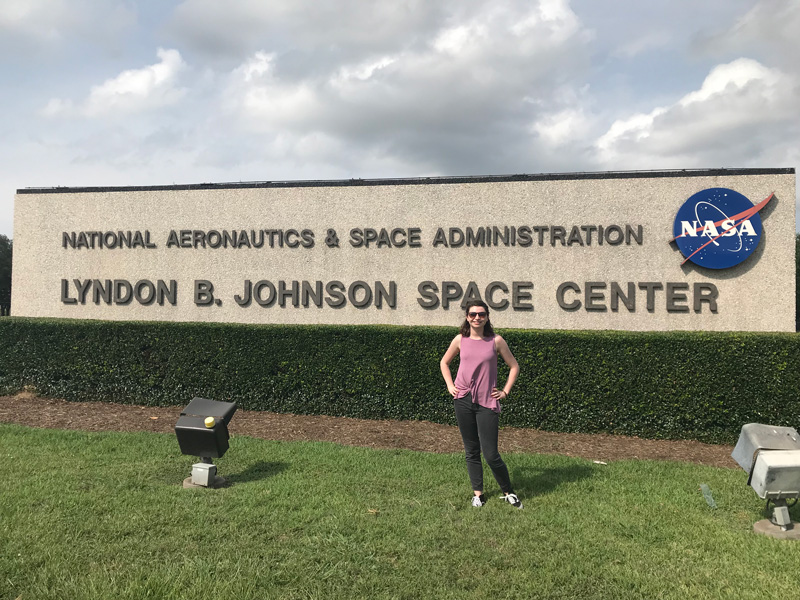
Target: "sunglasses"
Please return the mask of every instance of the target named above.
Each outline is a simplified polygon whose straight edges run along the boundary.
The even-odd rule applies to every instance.
[[[470,312],[469,311],[468,316],[470,319],[479,318],[484,318],[488,316],[488,312]]]

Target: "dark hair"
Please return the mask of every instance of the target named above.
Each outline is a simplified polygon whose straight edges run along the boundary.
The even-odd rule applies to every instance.
[[[469,312],[470,308],[475,307],[481,307],[485,309],[487,313],[487,319],[484,328],[484,337],[494,336],[494,331],[491,323],[489,319],[489,307],[483,301],[477,300],[473,300],[466,303],[465,308],[465,313]],[[468,320],[467,321],[466,317],[460,328],[460,332],[462,336],[469,337],[471,330]]]

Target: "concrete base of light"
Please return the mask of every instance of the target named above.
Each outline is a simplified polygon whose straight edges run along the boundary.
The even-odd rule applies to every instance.
[[[215,476],[213,484],[207,486],[199,485],[192,483],[192,477],[190,476],[183,480],[183,488],[188,489],[192,488],[211,489],[215,489],[228,486],[228,481],[224,478],[219,476]]]
[[[792,528],[785,531],[781,529],[781,527],[774,524],[768,519],[764,519],[755,523],[753,527],[754,532],[772,537],[777,539],[800,540],[800,524],[793,522],[792,524]]]

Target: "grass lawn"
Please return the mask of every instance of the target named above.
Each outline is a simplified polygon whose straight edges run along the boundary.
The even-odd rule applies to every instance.
[[[793,598],[800,590],[797,562],[800,544],[753,535],[751,525],[763,517],[763,503],[747,486],[744,471],[655,461],[621,461],[602,466],[587,460],[545,455],[505,454],[513,482],[526,507],[521,511],[499,501],[499,489],[486,468],[488,505],[473,509],[463,456],[353,448],[324,443],[282,443],[236,436],[218,468],[234,485],[221,490],[183,490],[181,484],[194,460],[179,453],[175,436],[159,434],[86,433],[0,425],[0,598],[5,600],[183,598],[348,598],[690,598]],[[719,508],[710,509],[698,488],[708,483]],[[791,514],[800,521],[800,505]]]

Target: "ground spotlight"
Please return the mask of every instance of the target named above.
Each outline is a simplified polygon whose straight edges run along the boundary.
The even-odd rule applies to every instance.
[[[731,456],[748,474],[748,483],[759,497],[767,501],[767,514],[773,506],[771,518],[757,522],[754,526],[754,531],[777,537],[787,539],[800,539],[800,530],[791,520],[788,509],[795,504],[800,496],[800,436],[794,428],[751,423],[743,426],[737,443]],[[792,505],[788,504],[786,500],[793,500]]]
[[[184,487],[199,487],[214,488],[223,486],[226,482],[223,478],[216,475],[216,468],[211,458],[221,458],[229,447],[229,435],[227,426],[237,409],[237,403],[222,402],[196,397],[195,396],[182,412],[176,424],[175,429],[181,452],[185,454],[200,457],[201,462],[192,465],[192,475],[184,480]]]

